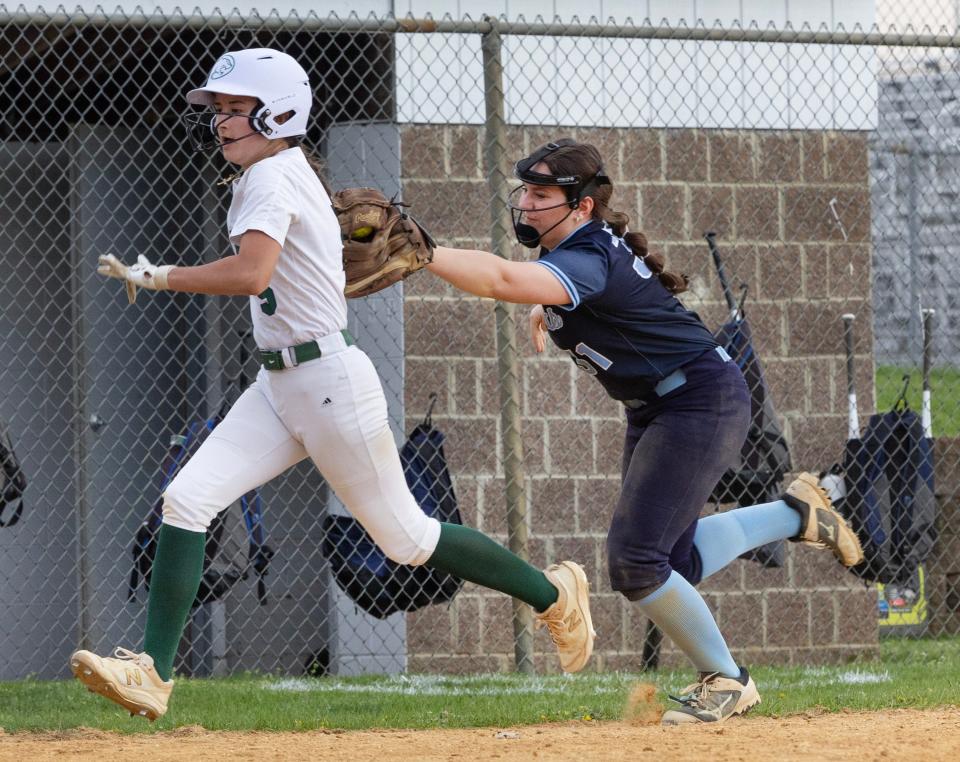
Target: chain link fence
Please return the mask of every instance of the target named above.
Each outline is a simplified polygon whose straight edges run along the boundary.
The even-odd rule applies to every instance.
[[[526,257],[507,234],[503,203],[511,163],[550,138],[569,136],[598,145],[615,185],[613,202],[692,285],[682,299],[731,345],[754,385],[757,431],[705,513],[769,499],[799,470],[817,471],[875,549],[876,567],[853,575],[816,550],[781,543],[735,563],[702,586],[736,657],[748,663],[818,663],[871,656],[882,637],[927,637],[960,632],[960,373],[956,202],[960,187],[960,77],[952,28],[933,34],[845,31],[527,22],[250,16],[80,15],[0,7],[0,352],[0,416],[28,483],[20,504],[9,484],[0,537],[0,678],[63,676],[72,649],[140,646],[147,596],[134,559],[182,438],[230,403],[257,371],[245,300],[166,293],[146,294],[129,308],[120,287],[95,275],[98,253],[185,265],[207,262],[228,253],[223,159],[191,152],[180,123],[185,95],[225,49],[277,46],[305,63],[316,91],[316,112],[307,143],[324,159],[333,188],[367,183],[401,195],[442,242]],[[525,335],[525,311],[462,295],[424,272],[385,292],[351,303],[350,328],[382,374],[398,446],[425,416],[443,433],[453,489],[465,520],[542,565],[571,557],[586,566],[599,638],[592,668],[605,671],[684,662],[684,657],[608,586],[603,541],[618,491],[624,411],[558,350],[535,356]],[[468,584],[451,603],[380,618],[368,614],[337,584],[324,542],[331,518],[345,512],[313,469],[301,465],[225,512],[211,535],[204,601],[191,616],[177,670],[211,676],[246,669],[299,674],[556,670],[554,650],[544,633],[532,633],[527,607]]]

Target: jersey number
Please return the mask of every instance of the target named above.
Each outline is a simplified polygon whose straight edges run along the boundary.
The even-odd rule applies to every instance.
[[[597,368],[607,371],[612,365],[612,361],[584,343],[580,341],[574,350],[568,350],[576,365],[583,370],[591,375],[597,375]]]
[[[272,289],[268,287],[268,288],[258,295],[262,312],[269,316],[274,314],[277,309],[277,303],[276,298]]]
[[[633,267],[634,271],[643,279],[648,279],[652,276],[652,272],[643,260],[638,257],[634,257]]]

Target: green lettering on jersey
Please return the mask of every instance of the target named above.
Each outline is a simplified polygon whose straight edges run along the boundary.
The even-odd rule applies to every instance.
[[[268,288],[258,295],[262,312],[267,315],[273,315],[277,309],[277,303],[276,298],[272,289],[268,287]]]

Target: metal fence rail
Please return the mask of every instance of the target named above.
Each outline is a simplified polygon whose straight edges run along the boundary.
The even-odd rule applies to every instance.
[[[0,25],[51,25],[61,27],[123,26],[132,28],[145,27],[206,29],[243,29],[288,30],[318,32],[384,32],[394,34],[484,34],[496,29],[500,34],[547,37],[571,37],[763,43],[777,43],[954,48],[960,40],[960,32],[950,32],[943,26],[936,30],[911,26],[897,31],[884,31],[875,26],[866,30],[859,23],[848,29],[841,23],[830,29],[825,22],[814,29],[806,23],[797,28],[790,24],[778,27],[770,23],[763,28],[758,24],[722,26],[718,21],[709,26],[701,19],[693,26],[654,25],[647,23],[620,25],[603,23],[593,17],[586,23],[580,23],[579,19],[546,21],[539,15],[532,21],[521,18],[514,20],[484,14],[476,19],[426,16],[385,17],[331,14],[326,16],[315,14],[280,16],[274,11],[268,14],[205,15],[201,13],[185,15],[106,13],[28,11],[0,11]]]
[[[868,443],[872,414],[908,407],[933,429],[917,440],[902,436],[888,454],[918,468],[929,449],[933,464],[915,492],[899,484],[885,586],[861,579],[810,548],[781,544],[735,564],[704,584],[705,595],[738,659],[782,662],[825,661],[871,655],[881,638],[960,633],[960,492],[960,322],[955,211],[960,187],[960,34],[951,31],[628,25],[475,19],[87,14],[0,7],[0,354],[0,416],[28,481],[21,520],[12,524],[13,500],[0,519],[0,679],[66,675],[66,656],[79,644],[101,651],[142,640],[145,591],[132,574],[135,537],[160,493],[165,452],[192,423],[212,417],[256,372],[245,300],[163,293],[142,295],[134,308],[94,271],[98,253],[196,265],[227,253],[223,159],[190,151],[179,121],[185,94],[225,50],[256,45],[282,48],[307,65],[315,92],[315,120],[308,137],[335,188],[371,183],[403,197],[441,241],[519,258],[529,254],[513,242],[504,204],[512,163],[549,139],[568,135],[597,145],[616,187],[613,202],[692,285],[683,299],[715,331],[745,315],[792,462],[791,471],[758,491],[733,482],[705,512],[771,499],[794,471],[813,470],[837,487],[856,432]],[[465,519],[540,566],[571,556],[589,570],[599,637],[594,668],[623,670],[683,660],[608,583],[603,541],[619,486],[624,414],[564,353],[529,351],[523,311],[459,294],[426,272],[380,294],[351,303],[351,329],[383,377],[398,446],[427,413],[444,433],[454,489]],[[323,544],[329,520],[344,510],[310,467],[298,467],[262,489],[264,540],[273,553],[266,566],[239,506],[225,512],[207,580],[217,591],[193,612],[177,669],[197,676],[252,669],[300,674],[557,669],[549,640],[532,632],[529,607],[467,584],[452,603],[380,619],[365,612],[337,585]],[[849,388],[857,393],[858,418],[850,420]]]

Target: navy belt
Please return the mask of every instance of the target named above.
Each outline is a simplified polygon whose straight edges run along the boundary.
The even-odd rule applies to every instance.
[[[681,387],[686,383],[687,379],[686,375],[682,368],[679,368],[658,382],[647,397],[642,399],[620,400],[626,407],[632,409],[638,409],[648,404],[654,396],[658,397],[662,397],[674,390]],[[732,359],[722,346],[718,346],[714,349],[724,362],[728,362]]]

